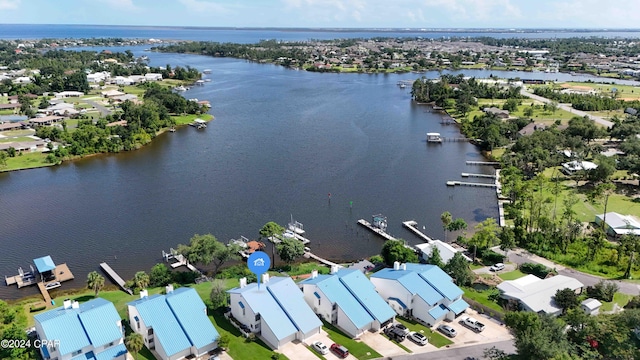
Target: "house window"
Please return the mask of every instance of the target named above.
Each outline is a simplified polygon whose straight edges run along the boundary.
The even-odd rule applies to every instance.
[[[72,353],[72,356],[74,356],[78,355],[82,353],[82,350],[81,349]]]
[[[153,328],[149,328],[148,331],[148,335],[153,335],[154,331],[153,333]]]
[[[322,305],[321,304],[321,300],[319,297],[318,302],[318,306]]]
[[[244,308],[242,308],[242,315],[245,316],[246,316],[246,309]]]
[[[332,310],[336,310],[337,308],[337,303],[334,303],[332,306]]]
[[[258,320],[259,322],[261,318],[260,314],[256,314],[255,319],[256,323]]]

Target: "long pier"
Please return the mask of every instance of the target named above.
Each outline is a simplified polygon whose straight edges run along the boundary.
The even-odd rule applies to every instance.
[[[371,231],[382,237],[386,240],[397,240],[397,239],[388,234],[384,231],[381,229],[374,227],[367,221],[363,219],[359,219],[357,223],[365,227]]]
[[[100,262],[100,266],[103,271],[118,285],[119,285],[121,289],[130,295],[133,295],[133,292],[130,288],[126,287],[125,281],[105,262],[101,263]]]
[[[416,221],[412,220],[408,221],[403,222],[403,225],[419,237],[428,243],[432,242],[433,240],[428,236],[423,233],[416,227],[417,223]]]
[[[342,268],[343,266],[330,261],[320,257],[314,254],[309,251],[305,251],[304,256],[307,257],[312,258],[320,262],[329,266],[337,266],[338,268]]]
[[[473,183],[469,182],[453,181],[447,181],[446,184],[448,186],[469,186],[480,187],[495,188],[498,186],[494,183],[492,184],[490,183]]]
[[[38,287],[43,297],[47,307],[51,306],[52,304],[52,300],[49,293],[48,294],[48,290],[43,282],[38,282]]]
[[[471,160],[465,162],[468,165],[481,165],[492,166],[496,166],[500,165],[500,162],[479,161],[469,161]]]
[[[467,177],[484,178],[490,178],[492,179],[496,178],[496,175],[487,174],[483,174],[465,173],[461,173],[462,178],[463,177]]]

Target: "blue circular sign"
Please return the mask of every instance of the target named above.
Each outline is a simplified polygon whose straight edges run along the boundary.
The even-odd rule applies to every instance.
[[[268,271],[270,267],[270,259],[269,255],[264,252],[260,251],[256,251],[250,255],[247,261],[248,268],[252,272],[257,276],[259,281],[260,276]]]

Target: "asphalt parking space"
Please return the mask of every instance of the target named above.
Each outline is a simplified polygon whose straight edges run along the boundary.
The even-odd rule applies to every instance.
[[[379,333],[366,332],[360,336],[360,340],[379,353],[383,356],[387,357],[396,355],[407,354],[405,350],[399,347],[398,345]],[[401,343],[406,346],[405,343],[410,340],[405,340]]]

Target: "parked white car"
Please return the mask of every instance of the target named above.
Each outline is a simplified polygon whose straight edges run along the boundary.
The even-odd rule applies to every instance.
[[[423,346],[427,344],[428,342],[428,340],[426,336],[420,333],[416,332],[412,332],[409,336],[409,337],[411,340],[419,345]]]
[[[503,263],[497,263],[493,265],[492,265],[489,270],[495,272],[500,271],[505,269],[505,264]]]
[[[312,345],[313,349],[319,353],[323,355],[324,355],[328,354],[329,350],[328,347],[321,342],[319,341],[312,343]]]

